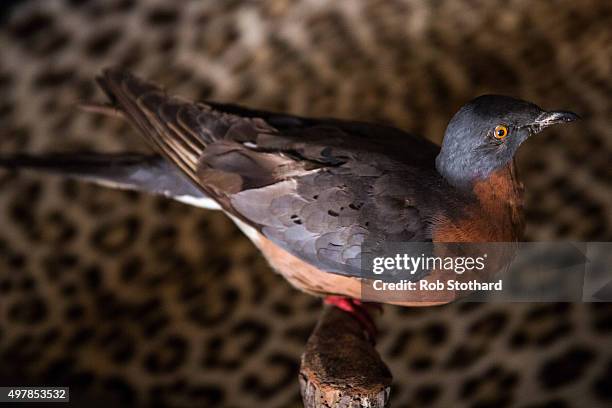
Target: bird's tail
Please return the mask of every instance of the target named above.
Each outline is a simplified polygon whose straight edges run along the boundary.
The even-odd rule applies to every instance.
[[[54,174],[77,180],[81,180],[104,186],[118,189],[138,191],[163,196],[205,208],[217,209],[218,207],[209,199],[172,165],[160,156],[131,153],[59,153],[57,154],[31,155],[24,154],[6,155],[0,155],[0,168],[11,170],[31,170]]]
[[[25,169],[60,175],[70,178],[92,181],[101,184],[118,184],[114,187],[129,189],[131,175],[139,168],[145,167],[149,168],[156,165],[160,158],[156,156],[136,154],[68,153],[59,153],[57,154],[48,154],[34,155],[26,154],[0,155],[0,168],[11,170],[18,170]]]

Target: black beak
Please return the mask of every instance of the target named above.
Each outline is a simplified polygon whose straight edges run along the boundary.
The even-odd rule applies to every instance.
[[[538,132],[545,128],[556,124],[567,123],[575,121],[581,119],[580,116],[575,113],[567,111],[551,111],[547,112],[544,112],[537,117],[532,125],[534,129]]]

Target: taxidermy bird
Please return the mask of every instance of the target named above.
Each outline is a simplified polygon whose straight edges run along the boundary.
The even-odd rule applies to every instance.
[[[355,314],[368,329],[370,323],[359,300],[361,279],[361,245],[365,242],[405,241],[432,242],[519,242],[523,231],[522,186],[515,173],[514,156],[521,143],[550,126],[576,120],[578,115],[565,111],[546,111],[532,103],[506,96],[490,95],[481,96],[465,104],[448,123],[442,146],[390,126],[332,119],[306,118],[210,102],[197,103],[166,94],[160,87],[140,79],[123,70],[112,68],[104,71],[97,81],[109,98],[106,105],[86,105],[85,109],[118,116],[130,122],[153,148],[156,154],[59,154],[38,156],[18,155],[0,157],[0,165],[11,168],[27,167],[62,174],[108,186],[157,194],[200,207],[222,211],[232,219],[264,255],[272,267],[296,287],[309,293],[327,297],[329,302]]]

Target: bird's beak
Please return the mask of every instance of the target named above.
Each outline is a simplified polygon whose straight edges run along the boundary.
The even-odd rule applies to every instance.
[[[552,125],[571,122],[581,119],[580,116],[575,113],[567,111],[551,111],[547,112],[544,112],[537,117],[532,125],[533,129],[537,132]]]

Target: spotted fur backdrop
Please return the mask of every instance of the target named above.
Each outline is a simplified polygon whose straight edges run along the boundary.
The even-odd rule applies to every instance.
[[[105,66],[121,65],[179,94],[313,116],[332,116],[390,123],[440,142],[447,122],[461,104],[481,93],[504,93],[533,101],[546,108],[575,110],[585,119],[573,126],[554,128],[528,142],[519,153],[519,166],[527,191],[528,239],[611,241],[612,231],[612,3],[608,0],[561,1],[407,0],[364,1],[285,0],[261,1],[30,0],[5,4],[0,29],[0,152],[146,151],[142,138],[122,121],[76,111],[76,102],[103,98],[91,79]],[[224,216],[158,198],[105,189],[45,175],[1,171],[0,176],[0,385],[71,385],[73,406],[135,405],[189,407],[300,407],[297,375],[299,356],[322,308],[319,300],[297,292],[270,269],[255,249]],[[609,304],[493,304],[459,303],[441,307],[414,309],[385,306],[378,348],[394,373],[392,406],[547,407],[612,407],[612,309]]]

